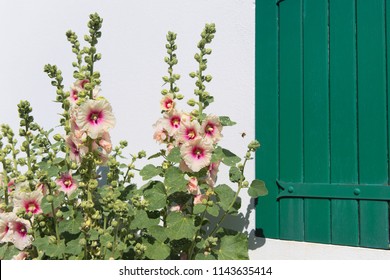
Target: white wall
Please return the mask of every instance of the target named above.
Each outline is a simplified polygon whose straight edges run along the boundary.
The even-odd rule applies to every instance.
[[[178,65],[175,71],[183,76],[178,84],[187,101],[194,89],[194,82],[187,74],[197,68],[193,58],[201,30],[206,22],[216,22],[217,34],[211,46],[213,53],[210,58],[208,71],[214,78],[209,88],[216,101],[207,111],[220,115],[228,115],[239,124],[223,131],[225,137],[222,144],[239,155],[243,155],[247,142],[254,138],[254,47],[255,7],[254,0],[174,0],[156,1],[113,0],[109,1],[86,0],[82,1],[72,0],[61,1],[55,0],[16,0],[12,1],[0,0],[0,123],[8,123],[16,130],[18,124],[17,105],[20,99],[28,99],[33,107],[36,121],[46,128],[57,126],[59,105],[53,102],[56,93],[42,69],[45,63],[57,64],[63,72],[65,85],[73,83],[71,62],[75,60],[65,36],[67,29],[73,29],[82,39],[87,30],[86,25],[89,14],[96,11],[104,18],[103,35],[97,49],[103,54],[103,59],[95,66],[102,74],[102,94],[111,101],[117,120],[117,126],[112,132],[113,143],[118,143],[122,138],[130,142],[129,153],[135,153],[144,148],[149,155],[160,149],[152,138],[152,125],[160,115],[159,103],[162,83],[161,76],[165,75],[166,66],[163,60],[165,53],[165,35],[168,30],[178,33]],[[230,221],[235,225],[251,232],[251,259],[286,259],[344,258],[351,259],[359,257],[390,258],[390,252],[272,240],[263,240],[253,235],[255,217],[252,202],[248,196],[244,196],[242,214],[250,221]],[[254,178],[254,162],[248,165],[247,178]],[[227,176],[219,178],[220,182],[227,182]],[[247,136],[242,140],[241,132],[246,132]],[[182,101],[181,108],[188,108]]]

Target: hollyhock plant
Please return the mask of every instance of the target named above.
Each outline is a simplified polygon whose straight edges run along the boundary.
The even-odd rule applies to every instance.
[[[178,82],[181,77],[172,70],[178,62],[176,54],[176,34],[168,31],[165,61],[168,65],[168,76],[162,77],[167,88],[163,88],[159,106],[161,116],[154,125],[153,139],[163,146],[157,153],[151,155],[143,166],[137,161],[146,158],[146,151],[128,155],[125,150],[129,144],[125,139],[114,145],[109,132],[115,127],[115,119],[112,107],[107,99],[101,95],[101,76],[97,69],[97,63],[102,57],[97,51],[97,45],[101,37],[103,20],[97,13],[89,15],[88,32],[83,38],[87,45],[82,47],[77,35],[71,29],[65,33],[76,59],[72,62],[74,79],[70,86],[65,86],[61,70],[55,65],[48,64],[43,67],[55,89],[56,101],[61,107],[59,125],[64,130],[54,135],[39,126],[34,120],[30,103],[22,100],[18,105],[20,124],[19,132],[20,142],[8,125],[0,125],[0,259],[81,259],[88,260],[133,259],[139,260],[162,259],[186,260],[197,259],[248,259],[248,234],[231,228],[224,223],[226,216],[233,220],[240,208],[239,193],[246,188],[251,196],[266,195],[266,189],[262,181],[254,180],[250,185],[244,175],[246,162],[253,159],[253,154],[260,144],[256,141],[251,141],[243,160],[220,145],[222,127],[236,124],[227,117],[210,114],[205,110],[215,100],[206,89],[206,84],[212,80],[211,75],[205,73],[207,66],[207,57],[212,51],[207,47],[214,37],[215,28],[214,24],[207,24],[202,32],[195,58],[198,64],[197,71],[189,75],[196,79],[194,92],[197,100],[191,99],[186,103],[193,108],[190,112],[180,108],[184,96],[179,93]],[[228,166],[230,183],[217,184],[220,164]],[[137,172],[147,182],[138,187],[133,181]],[[232,242],[238,250],[230,250]]]

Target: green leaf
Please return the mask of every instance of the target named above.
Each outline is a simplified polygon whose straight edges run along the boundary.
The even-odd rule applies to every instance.
[[[240,181],[242,177],[242,175],[240,169],[235,166],[232,166],[229,171],[229,177],[231,182],[235,182],[235,183]]]
[[[148,235],[149,233],[152,237],[161,242],[164,242],[168,237],[166,233],[166,228],[163,227],[159,225],[154,225],[156,226],[150,226],[152,227],[148,228]]]
[[[154,154],[149,157],[148,156],[148,160],[152,159],[157,158],[163,155],[163,153],[161,152],[157,152],[159,153]]]
[[[80,229],[83,222],[83,218],[81,214],[79,213],[75,217],[68,220],[63,220],[59,222],[59,230],[62,234],[64,232],[68,232],[71,234],[76,234],[80,232]]]
[[[225,184],[221,184],[223,185],[218,185],[214,190],[217,195],[218,203],[220,206],[224,211],[228,211],[228,209],[232,202],[234,198],[236,193],[227,185]]]
[[[219,250],[217,252],[219,261],[220,260],[248,260],[249,256],[248,255],[248,240],[246,235],[242,233],[232,236],[230,235],[226,236],[222,236]]]
[[[268,195],[268,190],[265,185],[264,181],[256,179],[254,180],[253,180],[248,190],[248,193],[250,196],[255,198],[259,196],[264,196]]]
[[[58,175],[60,171],[61,170],[57,167],[53,165],[50,166],[50,167],[45,170],[48,172],[48,176],[49,178],[52,177],[58,177]]]
[[[113,242],[114,240],[114,236],[108,233],[103,234],[105,235],[100,235],[100,239],[99,237],[101,244],[103,244],[104,245],[108,243],[109,242]]]
[[[8,243],[4,243],[0,245],[0,260],[10,260],[20,252],[14,245]]]
[[[140,176],[141,175],[143,180],[148,180],[158,175],[162,172],[162,169],[159,167],[155,167],[155,166],[151,164],[147,164],[149,165],[144,166],[140,172]]]
[[[194,206],[193,210],[193,214],[196,214],[194,215],[201,213],[203,213],[206,209],[206,205],[200,204],[198,204]]]
[[[167,188],[167,194],[168,196],[176,192],[187,192],[187,185],[188,181],[184,178],[184,174],[181,172],[179,168],[171,166],[172,167],[169,167],[167,171],[166,171],[164,183]]]
[[[65,251],[63,251],[67,254],[74,255],[72,256],[77,256],[82,252],[83,248],[79,243],[80,237],[77,238],[72,240],[66,243]]]
[[[225,116],[219,116],[219,119],[222,126],[232,126],[236,124],[236,122],[232,121],[229,117]]]
[[[130,229],[141,229],[148,228],[155,225],[158,225],[159,221],[159,219],[158,218],[154,219],[150,219],[148,216],[146,211],[144,210],[136,210],[134,215],[134,219],[130,224]]]
[[[220,207],[219,209],[218,205],[214,204],[213,206],[208,206],[207,209],[207,213],[208,213],[212,216],[217,217],[219,214]]]
[[[180,148],[178,147],[176,147],[172,149],[169,153],[167,157],[167,160],[175,163],[180,163],[181,159],[182,159],[181,157]]]
[[[152,185],[152,187],[148,187],[144,192],[144,197],[149,203],[148,210],[155,210],[163,208],[167,205],[166,204],[167,197],[164,184],[160,182],[156,181]]]
[[[65,248],[66,248],[64,240],[60,240],[58,243],[52,244],[49,242],[49,238],[50,237],[46,236],[42,238],[39,237],[34,240],[32,244],[37,247],[38,251],[42,251],[48,256],[54,258],[63,259],[63,255],[65,252]]]
[[[221,161],[224,156],[222,150],[223,149],[219,146],[215,148],[212,154],[211,161],[212,162],[216,162]]]
[[[184,238],[191,239],[195,236],[196,228],[194,224],[194,220],[192,217],[184,216],[180,213],[176,212],[173,212],[168,215],[167,220],[167,233],[170,239],[173,240],[178,240]]]
[[[167,258],[170,254],[170,247],[162,242],[161,242],[157,240],[152,244],[146,241],[146,246],[147,248],[145,252],[145,256],[150,259],[153,260],[163,260]]]
[[[88,239],[92,241],[100,239],[99,238],[99,234],[97,230],[95,229],[90,229],[88,233],[89,234],[89,238]]]
[[[52,162],[53,165],[57,165],[63,161],[65,160],[62,158],[55,158]]]
[[[222,148],[223,157],[222,160],[223,163],[228,166],[234,166],[242,160],[236,155],[230,151]]]

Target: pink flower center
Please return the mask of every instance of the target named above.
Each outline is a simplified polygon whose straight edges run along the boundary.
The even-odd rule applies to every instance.
[[[34,200],[30,200],[30,201],[25,202],[24,207],[26,211],[26,212],[30,212],[34,214],[38,212],[40,209],[40,207],[38,203]]]
[[[173,116],[170,120],[171,126],[176,127],[174,128],[178,128],[180,126],[180,122],[181,120],[179,116]]]
[[[8,223],[5,227],[5,232],[6,234],[9,230],[9,228]]]
[[[72,185],[72,180],[70,179],[65,179],[67,180],[63,180],[65,181],[63,182],[65,187],[68,188],[70,188]]]
[[[187,140],[193,140],[197,135],[196,131],[194,131],[196,130],[192,128],[188,128],[186,131]]]
[[[165,101],[165,108],[170,109],[171,108],[173,104],[173,100],[169,99]]]
[[[103,116],[103,111],[91,111],[88,116],[87,118],[90,124],[95,125],[99,125],[103,120],[104,114]]]
[[[191,153],[193,157],[193,158],[198,159],[200,159],[204,157],[204,152],[205,152],[203,148],[198,146],[194,146],[191,152]]]
[[[73,89],[71,92],[71,96],[74,101],[77,101],[78,99],[78,94],[77,90]]]
[[[212,136],[214,134],[215,126],[213,123],[208,123],[205,128],[205,132],[207,135]]]
[[[15,226],[15,229],[18,234],[22,237],[26,236],[27,234],[27,229],[25,225],[23,223],[17,222]]]

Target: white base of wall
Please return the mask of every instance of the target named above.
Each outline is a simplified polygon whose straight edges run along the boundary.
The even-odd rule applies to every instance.
[[[265,243],[261,247],[249,252],[250,259],[255,260],[255,259],[270,260],[390,260],[390,250],[371,249],[356,247],[340,246],[301,242],[259,238],[261,241],[258,243]]]

